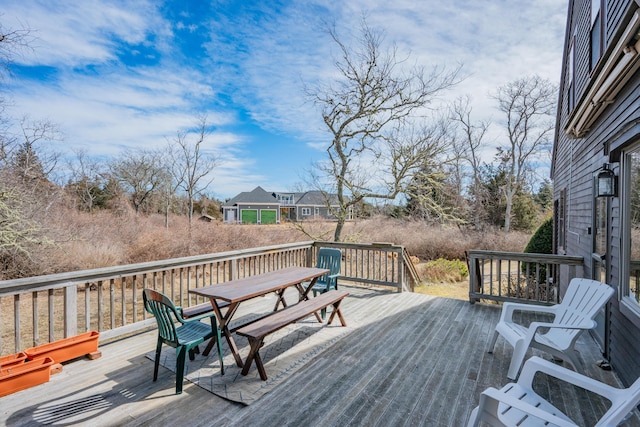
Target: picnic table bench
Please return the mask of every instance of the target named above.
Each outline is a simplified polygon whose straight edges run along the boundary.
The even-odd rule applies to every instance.
[[[333,310],[329,319],[327,325],[331,324],[337,314],[343,327],[347,325],[339,308],[341,301],[350,294],[346,291],[336,290],[331,290],[316,297],[301,301],[298,303],[240,328],[235,332],[239,335],[247,337],[250,345],[250,350],[246,360],[243,365],[242,375],[247,375],[250,367],[254,360],[259,373],[262,380],[267,380],[267,375],[258,350],[262,347],[265,337],[289,325],[305,318],[313,314],[318,318],[317,312],[333,304]]]

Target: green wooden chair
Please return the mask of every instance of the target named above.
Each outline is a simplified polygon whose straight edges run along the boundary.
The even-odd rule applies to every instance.
[[[221,369],[221,374],[224,374],[221,343],[221,333],[213,312],[207,313],[187,319],[182,317],[180,308],[175,306],[167,296],[151,289],[143,289],[144,308],[154,316],[158,326],[158,337],[155,356],[154,375],[153,381],[157,380],[160,356],[163,343],[175,348],[176,352],[176,394],[181,394],[182,391],[187,352],[190,360],[194,360],[198,345],[209,339],[216,339],[218,353]],[[211,326],[199,321],[205,318],[210,318]],[[205,351],[204,356],[208,356],[209,352]],[[178,326],[175,321],[179,322]]]
[[[317,267],[331,270],[327,274],[320,276],[313,286],[312,291],[315,297],[318,294],[337,289],[337,281],[340,271],[342,254],[339,249],[325,248],[319,248]],[[321,316],[324,320],[326,316],[326,308],[321,310]],[[307,287],[309,283],[304,286]]]

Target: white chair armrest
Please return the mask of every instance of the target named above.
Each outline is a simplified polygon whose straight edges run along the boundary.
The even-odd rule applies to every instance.
[[[530,342],[537,333],[539,329],[577,329],[581,330],[594,328],[596,325],[595,321],[591,321],[581,323],[576,325],[570,325],[558,324],[546,322],[531,322],[526,330],[525,338],[526,336],[526,342]]]
[[[543,322],[533,322],[529,325],[529,329],[534,331],[540,328],[548,328],[571,329],[590,329],[594,328],[598,324],[594,320],[588,319],[584,319],[581,323],[572,325],[566,324],[562,324]]]
[[[492,409],[492,413],[498,414],[498,403],[502,403],[526,413],[534,417],[561,427],[577,427],[577,424],[571,422],[549,413],[537,407],[533,406],[528,403],[506,394],[494,388],[490,387],[483,391],[480,397],[480,408],[487,404]]]
[[[610,400],[615,396],[621,392],[621,389],[613,387],[591,378],[543,359],[537,356],[533,356],[525,362],[523,369],[518,379],[518,383],[524,387],[531,388],[533,384],[534,375],[538,372],[543,373],[600,395]]]
[[[533,312],[547,313],[555,315],[559,306],[547,306],[537,305],[518,303],[509,302],[505,302],[503,305],[500,318],[500,321],[505,321],[512,322],[513,314],[516,310],[520,311]]]

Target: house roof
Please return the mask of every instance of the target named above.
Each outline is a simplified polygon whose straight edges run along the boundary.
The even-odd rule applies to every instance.
[[[316,191],[309,191],[305,193],[297,193],[300,195],[296,195],[296,205],[326,205],[326,200],[327,194],[320,191],[314,190]],[[334,194],[330,194],[329,197],[331,204],[337,204],[337,196]]]
[[[270,193],[264,190],[262,187],[259,186],[250,192],[242,192],[233,198],[226,202],[223,206],[228,207],[236,206],[236,205],[244,203],[265,204],[275,204],[279,203],[277,199]]]
[[[303,192],[277,192],[269,193],[259,186],[250,192],[243,192],[239,194],[223,204],[223,207],[232,207],[241,204],[279,204],[280,202],[276,199],[275,195],[293,195],[295,205],[303,205],[320,206],[325,205],[326,194],[318,190]],[[332,205],[337,205],[337,195],[330,193],[329,198]]]

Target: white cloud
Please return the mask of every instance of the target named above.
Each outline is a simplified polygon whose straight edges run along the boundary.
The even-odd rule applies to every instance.
[[[77,2],[22,1],[8,1],[3,4],[2,19],[6,27],[17,28],[25,27],[33,30],[33,35],[37,38],[32,45],[33,49],[32,55],[26,55],[20,60],[29,65],[50,65],[70,67],[115,59],[115,40],[120,40],[132,44],[144,43],[148,32],[162,33],[162,20],[151,3],[146,1],[128,2],[105,2],[97,0],[84,0]]]
[[[238,28],[236,35],[242,46],[235,54],[226,51],[215,38],[210,46],[210,54],[233,55],[233,61],[223,78],[240,82],[236,96],[244,102],[251,100],[250,113],[253,118],[267,127],[299,134],[306,140],[321,141],[323,129],[318,114],[302,93],[303,81],[311,84],[334,73],[332,53],[336,48],[322,28],[323,20],[335,19],[339,34],[347,40],[350,34],[357,36],[360,19],[364,10],[370,26],[385,29],[387,42],[395,41],[404,52],[410,52],[412,60],[428,67],[438,65],[453,67],[462,62],[467,79],[451,92],[450,99],[468,92],[479,105],[475,110],[482,119],[495,119],[495,110],[488,95],[499,86],[526,75],[537,74],[555,81],[559,78],[565,7],[549,0],[542,8],[539,2],[478,2],[469,0],[455,3],[436,1],[388,1],[355,0],[338,4],[334,2],[295,3],[278,9],[277,14],[267,10],[268,16],[257,26],[250,22],[225,21],[212,24],[212,32],[223,28]]]
[[[396,42],[402,51],[411,53],[411,60],[426,66],[463,64],[468,77],[450,94],[450,98],[471,93],[476,119],[501,120],[489,93],[509,81],[533,73],[558,81],[567,5],[556,0],[538,0],[533,2],[408,0],[373,0],[285,2],[273,9],[270,3],[234,1],[234,14],[216,13],[193,22],[195,14],[179,11],[175,22],[164,16],[156,3],[148,0],[135,2],[88,0],[74,2],[26,0],[4,0],[0,19],[4,27],[18,28],[24,25],[38,31],[33,52],[26,52],[17,63],[53,67],[46,80],[21,79],[14,82],[15,115],[28,113],[35,118],[48,118],[60,124],[66,136],[65,147],[87,146],[97,155],[111,155],[124,147],[151,147],[162,144],[178,130],[191,126],[197,113],[205,111],[217,127],[213,144],[223,152],[224,164],[217,172],[213,187],[222,186],[226,196],[283,178],[272,176],[273,172],[251,170],[255,165],[248,135],[240,136],[243,115],[263,129],[313,147],[308,160],[322,158],[327,136],[318,113],[302,92],[305,85],[335,76],[334,60],[335,46],[323,29],[324,23],[334,21],[341,36],[357,35],[363,11],[372,27],[385,29],[387,42]],[[189,57],[179,44],[176,33],[208,37],[206,56]],[[128,54],[149,59],[147,66],[125,65],[120,58],[124,48],[131,49]],[[494,124],[491,131],[497,140],[500,125]]]

